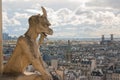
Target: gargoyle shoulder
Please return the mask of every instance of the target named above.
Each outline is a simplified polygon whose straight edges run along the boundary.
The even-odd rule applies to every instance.
[[[24,36],[20,36],[17,41],[18,44],[23,44],[27,41],[26,40]]]

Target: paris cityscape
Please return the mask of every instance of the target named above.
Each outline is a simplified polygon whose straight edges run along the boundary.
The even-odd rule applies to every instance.
[[[0,80],[57,80],[120,80],[120,0],[0,0]],[[21,37],[22,37],[23,43],[19,43]],[[21,49],[21,44],[23,45]]]
[[[44,44],[41,45],[40,49],[43,59],[46,63],[48,66],[49,70],[54,71],[58,70],[62,72],[63,80],[119,80],[120,78],[120,58],[119,60],[120,54],[120,39],[114,38],[114,34],[110,34],[109,38],[107,38],[103,35],[101,35],[99,39],[93,40],[83,40],[73,39],[69,40],[65,39],[61,40],[45,40]],[[4,41],[3,46],[4,58],[4,62],[5,64],[8,60],[15,46],[17,37],[11,37],[6,33],[4,33],[3,36]],[[32,71],[34,71],[35,70],[31,67],[27,67],[29,68],[25,70]],[[4,36],[5,34],[5,38]]]

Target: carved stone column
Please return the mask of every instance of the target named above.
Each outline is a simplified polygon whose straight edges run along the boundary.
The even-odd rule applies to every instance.
[[[3,58],[2,49],[2,0],[0,0],[0,74],[2,74],[3,67],[3,63],[2,65],[3,62]]]

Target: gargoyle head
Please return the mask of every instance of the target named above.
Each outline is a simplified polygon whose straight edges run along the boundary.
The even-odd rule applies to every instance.
[[[50,28],[48,27],[51,25],[47,18],[47,13],[44,7],[40,7],[42,8],[43,15],[38,14],[36,15],[31,16],[29,19],[29,27],[33,27],[31,28],[36,30],[34,31],[38,34],[51,35],[53,34],[53,30]]]

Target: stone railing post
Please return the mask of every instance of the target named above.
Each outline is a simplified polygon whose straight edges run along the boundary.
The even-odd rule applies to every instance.
[[[2,74],[3,68],[3,59],[2,46],[3,46],[2,43],[2,0],[0,0],[0,74]]]

